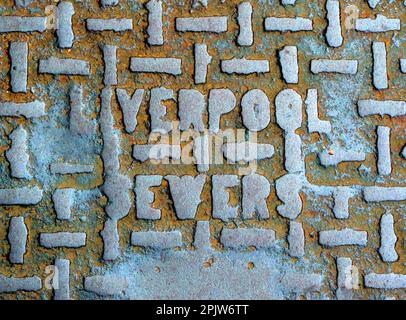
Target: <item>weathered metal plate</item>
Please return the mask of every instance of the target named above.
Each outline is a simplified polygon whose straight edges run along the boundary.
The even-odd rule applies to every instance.
[[[406,5],[403,1],[205,0],[138,0],[84,0],[80,1],[4,0],[0,6],[0,76],[1,155],[0,216],[0,299],[405,299],[406,123],[406,62],[405,31]]]

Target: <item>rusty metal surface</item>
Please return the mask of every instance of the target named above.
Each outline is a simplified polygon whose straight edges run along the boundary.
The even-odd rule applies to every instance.
[[[381,1],[374,9],[365,1],[340,1],[340,22],[343,44],[334,48],[327,43],[325,32],[328,25],[326,2],[297,0],[294,5],[283,5],[277,0],[247,0],[252,7],[253,45],[239,46],[238,6],[242,1],[190,1],[162,0],[163,45],[148,44],[148,0],[119,0],[116,5],[103,7],[97,0],[71,1],[75,12],[72,17],[73,43],[67,49],[58,46],[58,1],[31,1],[25,6],[16,6],[13,0],[3,0],[0,6],[0,16],[48,17],[44,32],[1,32],[0,82],[0,103],[25,103],[37,100],[45,103],[45,114],[29,118],[2,114],[0,121],[0,188],[10,190],[26,187],[42,189],[41,200],[35,204],[20,204],[18,195],[12,194],[16,204],[0,203],[0,299],[58,299],[52,286],[59,282],[61,289],[59,298],[80,299],[240,299],[405,299],[405,269],[406,145],[406,74],[401,69],[401,59],[406,59],[405,40],[406,7],[403,1]],[[245,130],[243,138],[251,135],[242,116],[241,100],[248,91],[259,88],[269,99],[270,123],[253,136],[257,144],[271,144],[274,148],[274,156],[251,163],[210,163],[209,171],[201,172],[195,164],[182,161],[137,161],[132,154],[134,146],[155,142],[151,134],[151,90],[159,87],[171,88],[177,101],[164,101],[167,113],[163,118],[173,121],[179,120],[179,89],[194,89],[203,94],[206,105],[203,117],[204,128],[209,128],[208,98],[212,89],[230,89],[236,98],[236,108],[221,117],[220,129]],[[285,154],[287,134],[278,123],[276,97],[287,89],[292,89],[300,96],[302,121],[293,134],[300,139],[299,156]],[[206,175],[197,210],[192,219],[179,219],[167,176],[195,176]],[[243,178],[255,174],[266,177],[270,187],[266,200],[269,217],[243,217]],[[139,175],[160,175],[163,183],[150,189],[154,194],[152,207],[162,211],[159,219],[137,217],[135,181]],[[236,175],[239,186],[227,189],[230,206],[239,206],[237,217],[221,220],[213,209],[213,176]],[[178,58],[182,63],[182,73],[177,75],[131,72],[130,57]],[[28,46],[27,92],[13,92],[11,85],[11,43],[26,42]],[[26,130],[29,178],[13,176],[7,153],[12,146],[10,135],[19,128]],[[78,59],[90,63],[90,75],[55,75],[39,72],[39,61],[50,57]],[[175,27],[177,17],[228,17],[228,32],[178,32]],[[254,241],[265,241],[257,232],[252,240],[233,248],[226,247],[221,237],[225,229],[274,230],[276,240],[261,247]],[[165,250],[157,232],[158,248],[153,249],[131,244],[131,234],[143,231],[165,232],[180,231],[181,244]],[[137,88],[145,90],[138,114],[130,113],[138,121],[135,131],[129,133],[124,124],[123,106],[118,101],[116,89],[124,89],[130,98]],[[346,229],[367,232],[367,244],[327,245],[320,240],[320,231]],[[269,73],[225,74],[220,62],[232,58],[269,61]],[[86,244],[77,248],[67,247],[47,248],[40,244],[41,234],[57,232],[86,233]],[[311,73],[311,62],[318,59],[356,60],[359,65],[355,74]],[[271,17],[300,17],[312,20],[312,31],[266,31],[264,19]],[[83,119],[95,124],[94,131],[72,130],[72,102],[69,96],[73,85],[83,87]],[[384,89],[373,86],[374,62],[372,43],[385,43],[388,87]],[[368,18],[375,19],[378,14],[399,21],[399,29],[380,32],[363,32],[356,29],[356,20]],[[282,74],[281,50],[287,46],[297,47],[298,83],[286,83]],[[88,18],[107,19],[132,19],[132,29],[120,32],[88,30],[85,23]],[[308,98],[310,89],[316,89],[318,117],[331,123],[330,133],[309,132]],[[361,115],[360,100],[397,101],[397,115]],[[205,44],[212,60],[207,69],[207,82],[195,84],[195,44]],[[22,264],[10,262],[11,240],[11,219],[22,216],[28,235],[18,233],[14,245],[25,248]],[[53,195],[60,189],[74,189],[70,219],[58,220]],[[103,45],[117,46],[117,84],[103,82],[106,64],[103,55]],[[390,174],[378,169],[378,161],[389,154],[378,149],[377,127],[390,127],[389,153]],[[300,200],[299,212],[290,216],[281,214],[282,197],[277,181],[286,176],[298,177],[287,184],[288,195],[285,203],[288,207]],[[90,173],[56,174],[49,169],[52,163],[68,163],[94,166]],[[333,156],[342,151],[361,153],[362,160],[345,159],[336,165],[323,165],[320,160],[321,151]],[[304,237],[303,255],[293,256],[289,236],[295,222],[300,223]],[[335,205],[340,201],[336,193],[342,186],[351,189],[346,217],[337,217]],[[199,221],[209,221],[208,247],[198,247],[195,235]],[[13,280],[35,276],[33,288],[24,287],[12,290]],[[376,196],[388,193],[388,200],[368,201],[366,194],[377,186]],[[286,156],[305,164],[299,171],[286,168]],[[110,219],[117,225],[117,232],[110,238],[102,236]],[[68,279],[55,266],[56,258],[69,263]],[[114,125],[103,125],[103,101],[107,114],[111,109]],[[370,274],[389,275],[389,281],[380,280],[367,284]],[[343,258],[351,258],[350,268],[338,270],[337,263]],[[106,258],[106,247],[117,243],[118,253]],[[385,260],[382,241],[393,255],[395,251],[398,258]],[[106,170],[106,161],[119,159],[119,168]],[[119,218],[113,218],[107,213],[109,205]],[[112,94],[111,101],[103,100],[102,92]],[[106,181],[112,181],[113,191],[106,191]],[[177,137],[172,131],[168,136],[172,145]],[[130,200],[130,210],[125,210],[127,195]],[[22,162],[22,155],[18,152],[16,163]],[[147,199],[140,196],[139,200],[149,206]],[[289,101],[280,107],[292,108]],[[190,139],[181,143],[185,150]],[[296,190],[297,180],[304,184]],[[114,150],[117,140],[119,155]],[[64,199],[62,207],[69,207]]]

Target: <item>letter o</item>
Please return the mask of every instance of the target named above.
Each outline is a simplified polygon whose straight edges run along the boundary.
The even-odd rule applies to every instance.
[[[241,103],[243,124],[248,130],[256,132],[265,129],[269,125],[270,121],[270,102],[267,96],[263,91],[258,89],[254,89],[247,92],[243,97]]]

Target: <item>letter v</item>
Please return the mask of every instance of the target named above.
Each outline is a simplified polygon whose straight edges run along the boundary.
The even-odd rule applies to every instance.
[[[128,133],[133,133],[137,125],[137,117],[144,94],[145,91],[142,89],[137,89],[134,93],[131,99],[125,89],[116,89],[116,96],[117,94],[119,104],[122,110],[124,120],[125,128]]]

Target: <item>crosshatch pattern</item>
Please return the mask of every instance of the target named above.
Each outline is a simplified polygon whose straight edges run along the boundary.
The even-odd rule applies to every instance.
[[[406,284],[405,254],[406,166],[406,69],[405,30],[406,5],[403,1],[183,0],[84,0],[80,1],[6,0],[0,6],[0,74],[1,174],[0,197],[0,299],[239,299],[404,299]]]

